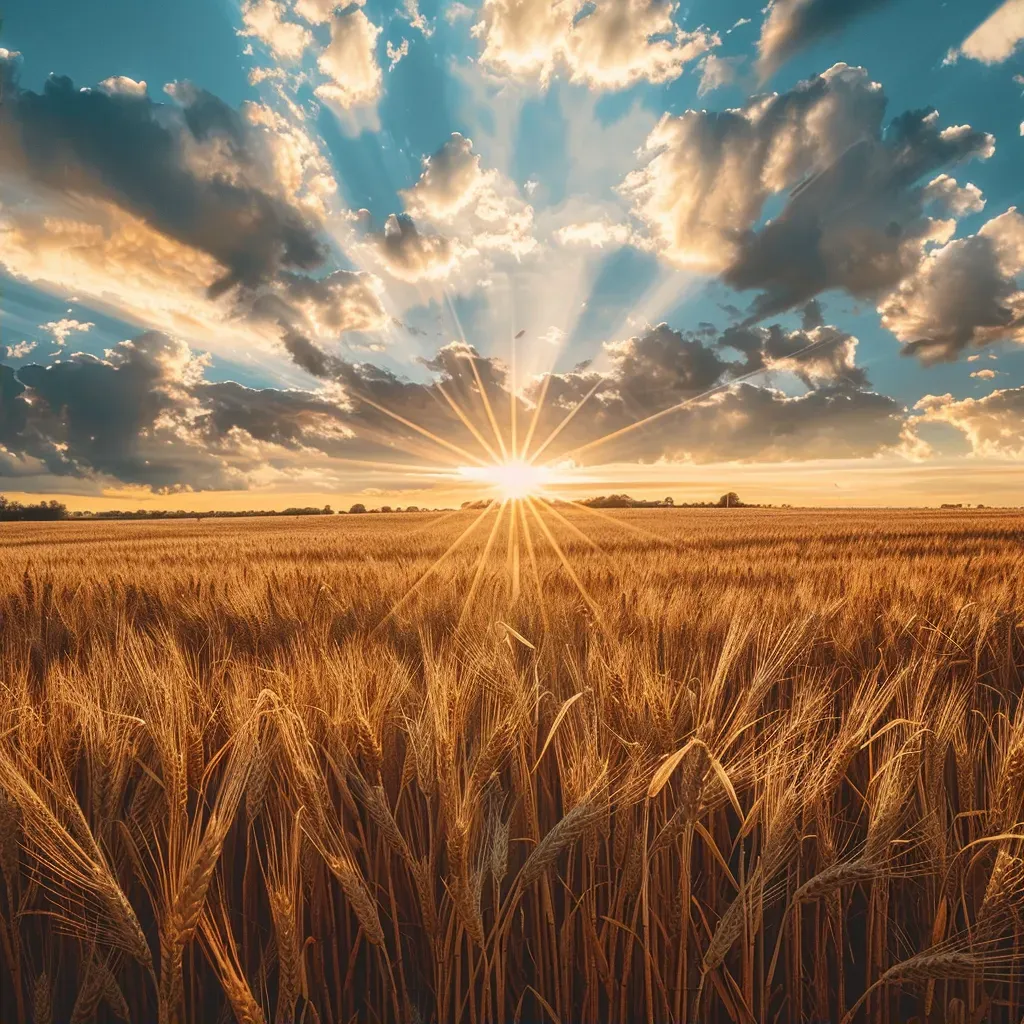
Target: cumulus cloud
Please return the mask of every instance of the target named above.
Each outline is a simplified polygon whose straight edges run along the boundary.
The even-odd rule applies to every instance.
[[[529,419],[540,402],[534,451],[581,401],[586,403],[543,456],[595,461],[678,459],[701,461],[737,459],[794,459],[859,456],[909,449],[905,409],[892,399],[867,390],[866,378],[854,361],[857,340],[831,326],[789,333],[777,326],[719,335],[711,324],[683,333],[662,324],[625,341],[605,345],[603,359],[607,368],[601,373],[584,365],[571,372],[540,375],[520,394],[513,397],[505,364],[459,342],[444,347],[424,366],[438,375],[432,382],[410,382],[369,364],[350,364],[299,336],[288,339],[295,360],[315,376],[338,383],[352,406],[350,425],[355,436],[422,449],[425,440],[407,425],[413,422],[466,451],[479,452],[478,444],[448,403],[453,398],[472,416],[479,412],[482,386],[499,423],[508,422],[511,402],[520,402],[520,415]],[[763,372],[792,372],[809,386],[801,396],[746,382],[751,374]],[[626,430],[624,434],[594,447],[590,455],[580,450],[608,434]],[[653,415],[658,423],[632,430],[634,424]],[[427,454],[436,459],[445,455],[427,445]]]
[[[953,63],[961,56],[988,64],[1000,63],[1010,58],[1024,39],[1024,0],[1007,0],[999,7],[968,36],[959,47],[952,48],[947,55],[945,63]]]
[[[0,358],[7,359],[21,360],[26,358],[37,346],[37,342],[24,340],[12,345],[7,345],[0,347]]]
[[[329,80],[315,89],[317,96],[345,110],[375,103],[380,96],[383,78],[376,54],[377,41],[382,29],[371,22],[360,8],[335,14],[331,23],[330,41],[318,57],[318,68]]]
[[[317,25],[329,23],[332,19],[336,10],[341,6],[349,6],[338,2],[340,0],[296,0],[294,7],[296,14],[311,24]],[[363,6],[365,0],[356,0],[357,6]]]
[[[758,69],[764,79],[770,75],[795,54],[821,38],[839,32],[859,16],[873,9],[881,7],[892,0],[770,0],[758,44]]]
[[[676,79],[687,65],[718,44],[719,38],[703,28],[685,32],[674,20],[679,5],[671,0],[604,0],[583,4],[558,0],[484,0],[481,20],[472,31],[484,41],[481,62],[505,74],[537,78],[545,84],[560,66],[567,70],[570,80],[597,89],[622,89],[642,81],[661,83]]]
[[[519,259],[536,250],[533,207],[522,199],[515,184],[497,170],[484,168],[471,140],[456,132],[434,153],[424,158],[420,175],[413,185],[400,193],[406,212],[389,216],[382,232],[369,232],[367,240],[375,256],[390,274],[406,281],[445,280],[471,257],[491,259],[506,255]],[[365,223],[370,215],[362,210],[359,215]],[[422,231],[417,222],[430,228]]]
[[[236,284],[257,285],[281,268],[311,268],[321,262],[325,251],[309,218],[290,201],[270,175],[264,135],[234,110],[206,91],[184,86],[172,91],[180,106],[160,105],[141,95],[75,89],[68,78],[49,78],[41,95],[19,88],[9,63],[0,66],[0,74],[7,75],[4,104],[0,110],[0,171],[23,180],[26,187],[84,196],[116,204],[161,233],[213,257],[225,270],[216,288],[223,291]]]
[[[440,149],[424,160],[420,176],[411,188],[401,193],[408,213],[430,222],[452,228],[467,244],[480,251],[501,251],[517,257],[525,256],[537,246],[533,231],[533,207],[520,198],[514,183],[495,169],[484,169],[479,155],[473,151],[472,140],[454,132]]]
[[[11,59],[0,59],[6,92],[0,115],[0,261],[8,272],[54,291],[77,294],[96,308],[211,346],[276,349],[279,322],[294,324],[322,339],[350,330],[377,330],[386,324],[377,282],[369,275],[336,276],[319,271],[328,250],[321,233],[337,189],[330,166],[300,120],[283,116],[264,103],[246,103],[238,112],[210,94],[182,82],[167,89],[173,102],[157,103],[138,90],[75,90],[67,79],[52,79],[41,95],[19,88]],[[311,320],[311,295],[321,289],[330,297]],[[274,317],[247,315],[273,301],[280,305]]]
[[[997,376],[997,372],[990,369],[984,369],[976,371],[970,373],[970,377],[985,380],[992,380]]]
[[[144,486],[157,492],[248,487],[286,454],[334,456],[342,454],[351,433],[344,423],[345,409],[331,398],[306,391],[247,388],[233,382],[208,382],[205,378],[208,360],[193,353],[185,343],[158,332],[149,332],[109,349],[102,359],[81,353],[48,365],[29,364],[15,370],[0,365],[0,476],[25,475],[42,469],[53,475]]]
[[[301,24],[286,19],[287,8],[284,3],[273,0],[246,0],[241,11],[244,28],[238,31],[241,36],[257,38],[266,45],[275,57],[281,60],[297,61],[313,41],[312,33]]]
[[[462,255],[461,247],[455,242],[439,234],[423,234],[419,232],[412,218],[405,214],[390,214],[381,233],[372,233],[368,236],[375,253],[385,269],[393,276],[409,282],[445,279],[457,265]]]
[[[952,195],[945,184],[928,187],[920,181],[968,159],[989,157],[994,150],[993,137],[965,126],[941,127],[935,110],[906,112],[882,130],[886,101],[882,88],[862,69],[840,64],[784,93],[753,97],[743,108],[721,112],[693,111],[663,117],[646,141],[647,163],[627,176],[621,188],[658,250],[676,266],[720,273],[734,288],[762,290],[753,308],[758,319],[801,303],[828,288],[842,288],[857,296],[875,296],[915,270],[929,243],[947,241],[956,221],[929,216],[929,207],[948,218],[954,207],[968,209],[978,201],[970,186]],[[767,198],[792,189],[780,215],[759,229],[755,228]]]
[[[956,399],[950,394],[938,396],[930,395],[920,400],[915,407],[922,421],[948,424],[962,433],[976,456],[1020,458],[1024,457],[1024,387],[997,390],[982,398]]]
[[[91,322],[82,322],[72,318],[63,318],[40,325],[40,329],[50,334],[53,338],[56,345],[60,347],[64,346],[71,335],[75,333],[86,333],[96,325]]]
[[[126,76],[113,76],[99,83],[98,88],[109,95],[124,95],[142,99],[147,93],[147,85],[145,81],[136,81]]]
[[[1024,269],[1024,218],[1013,208],[987,222],[976,234],[953,240],[929,253],[911,275],[879,305],[883,325],[908,346],[907,350],[928,362],[955,360],[964,350],[1006,339],[1024,342],[1024,294],[1018,278]]]

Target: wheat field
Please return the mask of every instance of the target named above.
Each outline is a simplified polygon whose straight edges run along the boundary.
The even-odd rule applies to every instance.
[[[478,513],[154,523],[16,524],[0,531],[0,1021],[79,1022],[543,1022],[1018,1022],[1024,1013],[1024,701],[1024,514],[1007,512],[822,512],[737,510],[542,513],[550,531],[523,535],[519,557],[483,527],[436,565]]]

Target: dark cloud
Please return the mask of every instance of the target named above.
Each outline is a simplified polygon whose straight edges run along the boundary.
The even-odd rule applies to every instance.
[[[864,69],[840,64],[784,93],[752,97],[743,108],[721,112],[689,110],[677,117],[665,116],[647,139],[650,161],[626,178],[621,191],[633,200],[633,213],[646,224],[655,248],[668,260],[682,267],[718,273],[733,289],[758,291],[749,323],[806,303],[826,289],[839,288],[859,297],[877,299],[915,271],[930,244],[947,241],[955,230],[955,217],[980,209],[980,193],[971,185],[960,187],[944,170],[974,158],[985,159],[995,150],[992,136],[965,125],[943,128],[935,110],[910,111],[897,117],[883,130],[887,97]],[[789,196],[779,216],[758,227],[767,199],[788,191]]]
[[[848,149],[830,166],[807,180],[793,193],[781,214],[744,243],[737,258],[723,276],[728,284],[740,290],[762,289],[752,308],[757,320],[791,308],[828,289],[840,288],[857,297],[873,298],[893,287],[918,267],[927,242],[942,238],[948,229],[925,211],[930,195],[919,180],[939,169],[991,151],[991,136],[966,128],[943,131],[933,110],[906,113],[892,123],[883,139],[864,139]]]
[[[758,68],[762,78],[766,78],[797,53],[821,38],[839,32],[859,16],[892,2],[892,0],[774,0],[766,9],[766,15],[758,45],[759,54]]]
[[[1005,340],[1024,341],[1024,298],[1019,279],[1024,267],[1024,218],[1014,208],[988,221],[977,234],[954,240],[928,254],[915,273],[906,279],[879,307],[883,324],[907,345],[904,352],[918,356],[927,363],[954,360],[966,349]]]
[[[582,461],[652,460],[793,459],[865,455],[899,446],[905,417],[897,402],[866,390],[864,374],[853,364],[857,340],[831,326],[788,332],[779,327],[731,328],[710,338],[708,324],[686,333],[661,325],[626,341],[604,346],[608,366],[603,375],[586,366],[536,379],[521,396],[512,396],[506,365],[460,342],[445,346],[423,364],[426,380],[409,380],[369,363],[354,363],[323,350],[317,343],[292,330],[284,340],[296,363],[324,382],[322,391],[247,388],[237,383],[205,380],[207,362],[182,342],[153,331],[115,346],[101,359],[81,352],[47,366],[0,367],[0,476],[51,474],[145,486],[157,491],[244,488],[275,473],[292,474],[317,466],[329,473],[332,458],[409,462],[410,455],[425,465],[465,465],[485,455],[481,440],[497,453],[490,416],[501,426],[507,444],[513,401],[523,431],[537,413],[534,452],[585,398],[586,403],[545,452],[545,459],[562,457],[606,435],[669,409],[671,414],[592,451]],[[808,385],[808,393],[796,396],[744,382],[746,374],[765,371],[794,373]]]
[[[122,89],[77,89],[67,77],[51,77],[40,94],[19,87],[15,62],[0,60],[5,99],[0,109],[0,168],[7,174],[20,173],[34,186],[92,197],[116,204],[167,236],[212,256],[225,270],[212,289],[215,294],[238,284],[253,288],[271,279],[281,269],[307,270],[318,266],[326,256],[316,228],[274,179],[267,135],[210,93],[183,84],[170,90],[178,104],[156,103],[143,91]]]

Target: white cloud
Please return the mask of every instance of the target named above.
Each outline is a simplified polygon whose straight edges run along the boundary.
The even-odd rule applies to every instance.
[[[545,84],[560,66],[565,67],[571,80],[598,89],[622,89],[641,81],[659,83],[673,80],[681,74],[684,66],[719,43],[719,38],[702,27],[690,32],[682,29],[673,21],[679,5],[671,0],[605,0],[583,5],[556,0],[484,0],[482,19],[472,31],[485,42],[481,62],[505,74],[537,78]]]
[[[664,115],[647,138],[644,165],[628,174],[619,188],[658,253],[677,267],[724,275],[726,283],[738,290],[761,289],[753,310],[759,318],[793,307],[832,287],[875,299],[916,269],[928,245],[947,241],[955,231],[955,216],[980,209],[981,193],[971,184],[963,188],[935,173],[972,158],[987,159],[995,149],[993,137],[964,125],[942,128],[936,111],[911,111],[895,119],[883,134],[886,96],[864,69],[840,64],[784,93],[754,96],[742,108],[716,112],[689,110],[678,116]],[[781,213],[758,228],[766,200],[788,191]],[[930,175],[931,185],[917,184]]]
[[[5,357],[9,359],[25,359],[37,346],[37,342],[24,340],[10,346],[6,346],[5,351]]]
[[[39,325],[40,329],[45,331],[51,335],[58,346],[64,346],[70,336],[74,333],[86,333],[96,326],[91,322],[82,322],[75,319],[63,318],[58,320]]]
[[[997,372],[990,369],[983,369],[970,373],[970,377],[985,380],[992,380],[997,376]]]
[[[946,63],[953,63],[961,56],[988,64],[1000,63],[1011,57],[1024,38],[1024,0],[1007,0],[998,8],[967,37],[960,46],[952,49],[947,56]]]
[[[466,246],[481,251],[499,251],[521,258],[532,251],[537,244],[533,234],[533,208],[521,199],[514,183],[495,169],[483,169],[480,155],[474,152],[472,140],[454,132],[440,149],[424,160],[422,172],[414,185],[401,193],[408,212],[415,217],[444,226],[463,239]]]
[[[144,97],[147,92],[147,85],[145,81],[136,81],[126,76],[113,76],[99,83],[98,88],[109,95],[122,95],[136,97]]]
[[[316,89],[317,96],[346,110],[354,107],[376,103],[381,93],[382,73],[376,57],[376,44],[382,30],[371,22],[359,8],[343,14],[337,14],[331,24],[331,40],[318,58],[318,68],[330,80]]]
[[[387,56],[390,62],[389,71],[392,71],[403,58],[408,55],[409,49],[409,41],[406,39],[402,39],[401,44],[396,47],[388,40],[386,50]]]
[[[331,21],[337,8],[350,6],[345,0],[296,0],[294,12],[311,24],[325,24]],[[366,0],[354,0],[356,6],[363,6]]]
[[[743,62],[743,57],[730,57],[722,58],[713,53],[709,53],[700,61],[701,77],[698,89],[698,95],[703,96],[712,91],[730,84],[735,81],[739,65]]]
[[[247,0],[241,11],[244,28],[238,33],[243,36],[257,38],[266,45],[277,58],[283,60],[298,60],[313,41],[312,35],[308,29],[298,23],[285,20],[286,6],[277,0]]]
[[[961,431],[970,445],[974,455],[984,457],[1005,457],[1016,459],[1024,458],[1024,387],[997,390],[982,398],[955,399],[951,394],[926,396],[914,406],[923,422],[945,423]]]
[[[404,0],[402,12],[412,28],[418,29],[425,38],[430,38],[433,34],[434,30],[424,15],[420,12],[419,7],[418,0]]]
[[[456,0],[456,2],[450,4],[445,11],[445,19],[451,26],[460,20],[467,19],[473,16],[474,9]]]
[[[628,224],[618,223],[608,220],[593,220],[571,223],[556,230],[554,236],[560,245],[602,248],[609,246],[622,246],[636,242],[643,242],[635,237],[633,230]]]

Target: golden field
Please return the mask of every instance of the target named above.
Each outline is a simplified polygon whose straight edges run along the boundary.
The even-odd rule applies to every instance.
[[[487,519],[410,595],[410,589],[476,518],[475,512],[201,522],[9,524],[0,527],[0,1020],[17,1024],[128,1020],[135,1022],[563,1022],[1018,1022],[1024,1012],[1024,701],[1024,514],[1007,512],[571,511],[562,521],[549,509],[513,517],[492,534]]]

